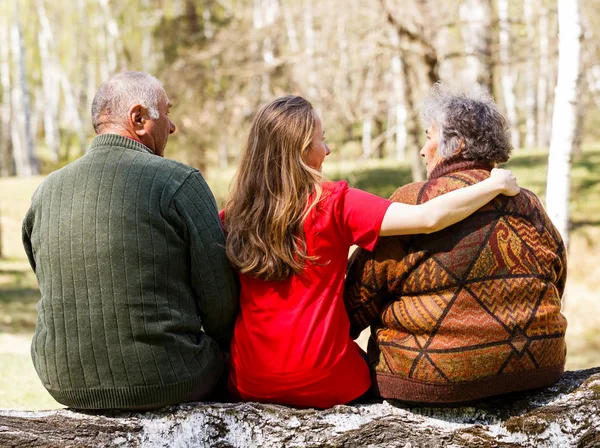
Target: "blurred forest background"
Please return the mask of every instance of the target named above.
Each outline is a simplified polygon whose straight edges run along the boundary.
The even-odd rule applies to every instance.
[[[510,122],[515,152],[508,166],[518,175],[520,183],[544,198],[559,66],[559,3],[571,0],[133,0],[0,0],[0,372],[0,408],[46,408],[58,406],[41,389],[27,352],[36,317],[35,305],[40,295],[20,244],[20,224],[32,193],[44,175],[83,155],[93,135],[90,116],[91,101],[101,82],[117,71],[136,70],[152,73],[162,81],[174,105],[171,116],[179,131],[169,139],[166,156],[201,168],[222,205],[252,118],[261,105],[278,96],[297,93],[311,100],[321,115],[332,152],[323,168],[331,179],[347,179],[352,185],[388,197],[400,184],[424,179],[424,167],[418,153],[424,141],[424,131],[418,119],[419,105],[431,86],[439,80],[451,85],[480,86],[492,94]],[[564,149],[563,160],[571,179],[569,280],[565,309],[569,322],[569,368],[582,368],[600,364],[600,302],[597,291],[600,284],[600,31],[600,0],[572,0],[580,6],[581,38],[579,78],[573,144]]]

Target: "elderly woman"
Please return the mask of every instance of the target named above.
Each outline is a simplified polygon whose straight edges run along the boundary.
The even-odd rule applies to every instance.
[[[560,311],[566,276],[566,254],[560,235],[552,224],[539,200],[532,192],[522,189],[519,195],[512,197],[500,196],[463,221],[435,234],[381,238],[373,253],[360,249],[351,260],[345,286],[345,303],[350,319],[353,338],[370,325],[372,334],[368,352],[375,392],[384,397],[419,403],[442,404],[462,403],[489,396],[546,386],[556,381],[563,373],[566,351],[565,340],[566,320]],[[427,166],[428,180],[399,188],[390,199],[417,205],[449,191],[473,184],[487,177],[494,166],[509,159],[511,147],[507,123],[488,94],[455,93],[437,84],[426,101],[421,114],[427,128],[427,140],[421,152]]]

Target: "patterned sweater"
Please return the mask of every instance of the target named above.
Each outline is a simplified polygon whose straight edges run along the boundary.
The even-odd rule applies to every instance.
[[[200,389],[210,389],[224,368],[224,350],[228,349],[238,307],[237,282],[225,256],[224,239],[213,196],[200,173],[189,166],[156,156],[139,142],[116,135],[106,134],[95,138],[83,157],[48,176],[36,191],[23,224],[23,242],[40,287],[41,299],[37,305],[38,319],[31,349],[34,365],[44,386],[58,402],[71,407],[93,409],[124,408],[177,402]]]
[[[556,381],[563,373],[566,351],[565,340],[566,320],[560,312],[566,277],[566,254],[561,238],[538,199],[532,192],[524,189],[516,197],[499,196],[465,220],[435,234],[382,238],[373,253],[359,249],[350,262],[345,286],[345,302],[350,319],[353,338],[370,324],[372,335],[369,344],[369,359],[374,371],[374,389],[383,397],[423,403],[459,403],[499,394],[546,386]],[[478,182],[489,176],[489,168],[473,161],[446,160],[432,172],[428,181],[406,185],[395,192],[391,200],[417,205],[444,193]]]

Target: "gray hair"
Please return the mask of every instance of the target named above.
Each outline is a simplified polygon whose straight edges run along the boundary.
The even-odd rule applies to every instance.
[[[452,90],[440,83],[436,83],[424,102],[421,112],[421,119],[426,128],[432,125],[438,130],[438,152],[442,158],[448,158],[456,155],[461,141],[465,144],[460,154],[464,159],[495,163],[502,163],[508,161],[512,148],[508,123],[489,94],[482,89],[471,93],[457,90]]]
[[[160,94],[163,90],[162,84],[153,76],[145,73],[128,71],[113,75],[101,85],[94,98],[91,109],[93,129],[98,133],[101,127],[109,123],[118,126],[124,124],[130,107],[135,104],[140,104],[147,109],[151,119],[156,119],[160,116],[158,108],[160,99]]]

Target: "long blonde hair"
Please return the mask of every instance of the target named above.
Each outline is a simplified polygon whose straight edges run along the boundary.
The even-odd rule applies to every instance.
[[[303,225],[308,214],[321,198],[321,173],[305,162],[316,128],[317,115],[310,103],[303,98],[296,96],[287,96],[273,101],[262,108],[253,121],[234,181],[230,198],[225,208],[226,246],[227,256],[232,264],[239,272],[266,280],[283,280],[302,271],[307,262],[316,259],[307,253]]]

